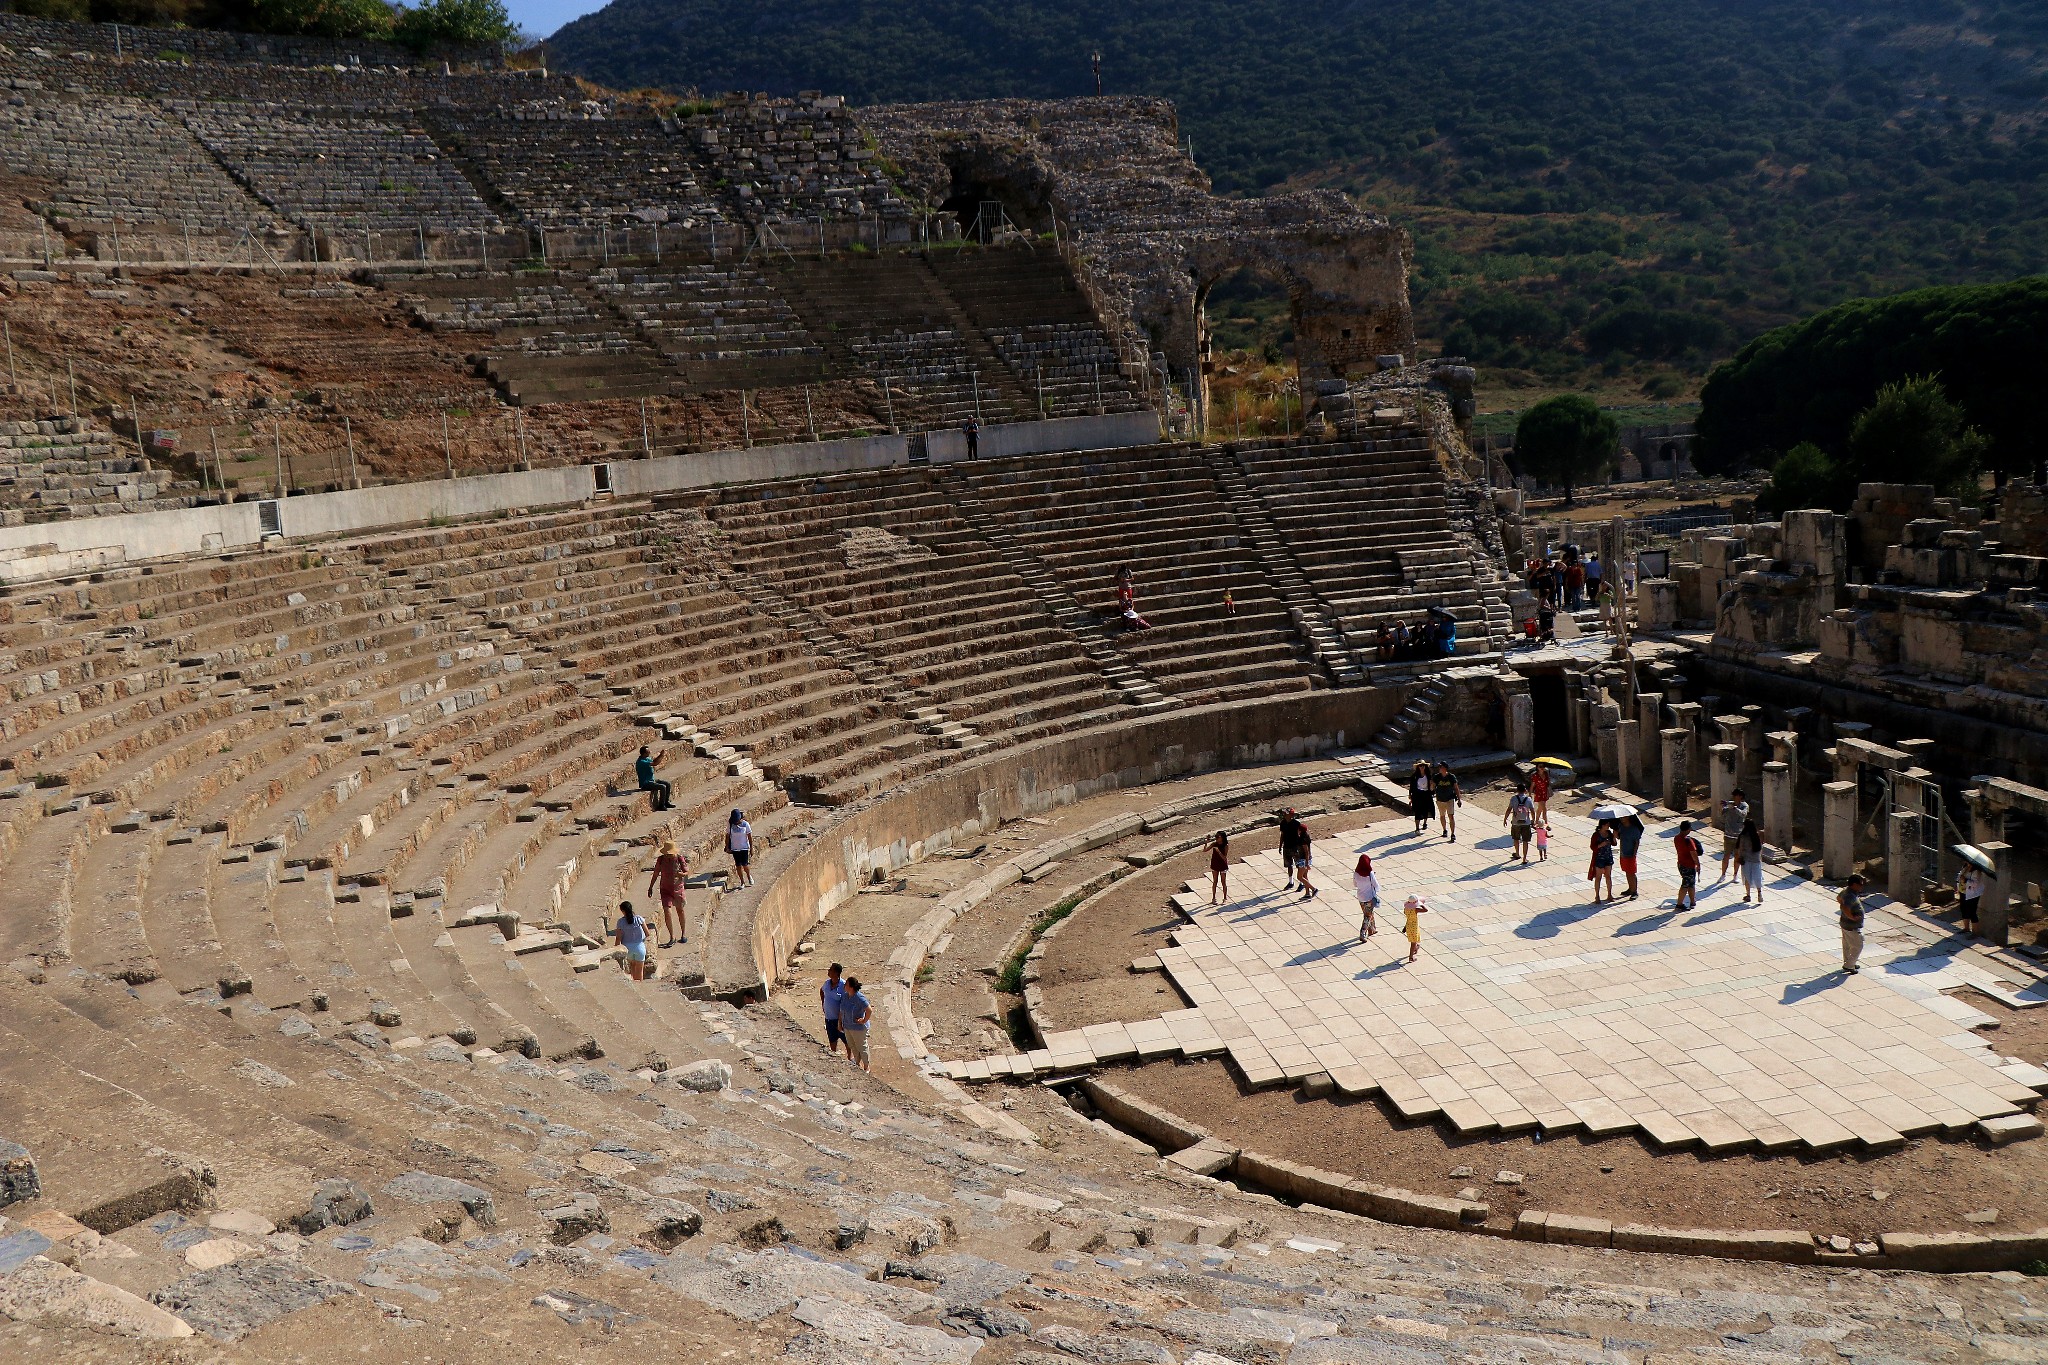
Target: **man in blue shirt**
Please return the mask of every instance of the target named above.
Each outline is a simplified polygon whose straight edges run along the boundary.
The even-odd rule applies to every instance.
[[[666,812],[670,807],[672,786],[669,782],[655,778],[656,765],[665,757],[665,750],[661,755],[653,754],[650,746],[642,745],[635,763],[635,770],[638,789],[652,794],[653,810]]]
[[[1619,865],[1626,878],[1625,898],[1634,899],[1639,896],[1638,870],[1638,851],[1647,830],[1640,816],[1632,813],[1617,826]]]
[[[858,978],[847,977],[844,984],[844,993],[840,1001],[838,1014],[841,1033],[846,1044],[848,1057],[864,1071],[871,1070],[869,1054],[869,1031],[872,1020],[872,1011]]]
[[[841,980],[842,964],[835,962],[829,965],[827,976],[821,987],[821,998],[828,1044],[828,1052],[837,1052],[844,1041],[839,1021],[840,1006],[845,994],[845,983]]]

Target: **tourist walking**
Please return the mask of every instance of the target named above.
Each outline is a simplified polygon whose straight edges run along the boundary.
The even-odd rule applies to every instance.
[[[842,964],[835,962],[830,964],[825,980],[821,985],[820,993],[829,1053],[839,1052],[844,1043],[840,1022],[840,1008],[845,992],[845,984],[842,978]]]
[[[1516,792],[1510,797],[1502,823],[1510,828],[1512,842],[1510,861],[1518,860],[1526,864],[1536,819],[1536,806],[1525,784],[1518,783]]]
[[[1376,911],[1380,893],[1370,854],[1362,852],[1354,868],[1354,889],[1361,907],[1361,922],[1358,937],[1358,942],[1364,942],[1377,932]]]
[[[612,934],[614,943],[625,950],[630,978],[636,982],[644,980],[647,961],[647,922],[637,916],[631,902],[621,902],[619,908],[621,913]]]
[[[1966,863],[1958,877],[1957,888],[1960,927],[1964,932],[1974,936],[1978,933],[1978,907],[1986,886],[1985,873],[1973,864]]]
[[[1282,813],[1278,828],[1279,850],[1285,874],[1284,890],[1295,890],[1295,853],[1300,836],[1301,826],[1294,809],[1289,806]]]
[[[1415,835],[1423,833],[1435,813],[1433,778],[1426,760],[1417,759],[1414,763],[1410,779],[1409,790]]]
[[[1209,863],[1212,879],[1212,905],[1221,905],[1228,900],[1227,882],[1229,859],[1229,841],[1227,832],[1218,830],[1208,843]]]
[[[1837,899],[1843,962],[1842,970],[1846,974],[1857,974],[1864,943],[1865,912],[1862,901],[1864,879],[1861,874],[1851,874]]]
[[[1422,941],[1419,916],[1428,911],[1426,901],[1420,895],[1410,895],[1404,903],[1404,933],[1410,945],[1408,961],[1412,963],[1418,958]]]
[[[1603,819],[1596,827],[1591,839],[1591,861],[1587,877],[1593,884],[1595,905],[1613,899],[1613,873],[1618,841],[1612,822]]]
[[[1746,819],[1737,836],[1737,858],[1740,876],[1744,890],[1743,903],[1750,903],[1753,892],[1757,905],[1763,901],[1763,841],[1754,819]]]
[[[656,769],[665,757],[665,751],[659,754],[652,753],[651,746],[642,745],[635,763],[637,790],[651,793],[651,803],[654,811],[667,811],[671,806],[672,785],[667,781],[656,778]]]
[[[673,840],[664,840],[650,875],[647,895],[653,896],[659,893],[664,932],[670,936],[660,946],[667,948],[678,942],[687,942],[687,921],[685,907],[685,891],[688,866]]]
[[[730,812],[725,842],[725,846],[733,861],[734,875],[740,888],[750,887],[754,884],[751,869],[751,863],[756,841],[754,831],[742,810],[735,808]]]
[[[1438,760],[1431,780],[1433,795],[1440,830],[1450,842],[1456,842],[1456,809],[1463,803],[1458,780],[1445,761]]]
[[[1529,783],[1529,793],[1535,805],[1536,815],[1535,823],[1541,826],[1548,826],[1547,806],[1552,790],[1552,784],[1547,765],[1537,764],[1532,767]]]
[[[969,416],[962,425],[962,430],[966,444],[966,456],[969,460],[978,458],[978,446],[979,424],[977,417]]]
[[[1717,881],[1728,880],[1731,866],[1736,863],[1738,838],[1744,825],[1749,819],[1751,812],[1742,789],[1736,788],[1720,807],[1720,824],[1723,836],[1721,868]]]
[[[1549,827],[1544,823],[1539,822],[1535,828],[1535,845],[1539,862],[1547,862],[1549,842]]]
[[[1600,589],[1604,580],[1603,568],[1597,552],[1587,556],[1584,568],[1587,594],[1597,602]]]
[[[1617,850],[1619,867],[1625,878],[1625,898],[1633,900],[1639,896],[1638,867],[1638,854],[1646,829],[1640,815],[1633,813],[1619,823],[1616,832],[1618,845]]]
[[[1674,842],[1674,849],[1680,881],[1679,893],[1674,902],[1674,909],[1692,909],[1697,907],[1697,880],[1704,853],[1703,845],[1692,835],[1693,823],[1689,820],[1680,822]]]
[[[869,1034],[872,1019],[872,1009],[862,990],[862,984],[857,977],[847,977],[844,984],[844,992],[839,1003],[840,1029],[849,1059],[863,1071],[870,1071]]]
[[[1319,888],[1312,887],[1309,878],[1312,865],[1311,835],[1305,823],[1297,821],[1298,830],[1294,856],[1294,872],[1302,893],[1300,899],[1305,900],[1319,895]]]

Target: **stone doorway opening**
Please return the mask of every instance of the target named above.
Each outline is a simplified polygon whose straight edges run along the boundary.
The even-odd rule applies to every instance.
[[[1534,744],[1539,755],[1569,752],[1571,745],[1565,681],[1561,670],[1540,670],[1527,672],[1533,713]]]

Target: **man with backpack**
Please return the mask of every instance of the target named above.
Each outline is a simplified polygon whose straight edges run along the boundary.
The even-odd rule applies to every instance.
[[[1692,835],[1692,821],[1680,821],[1675,841],[1675,849],[1680,880],[1680,889],[1673,907],[1679,909],[1697,909],[1696,886],[1704,850],[1699,840]]]

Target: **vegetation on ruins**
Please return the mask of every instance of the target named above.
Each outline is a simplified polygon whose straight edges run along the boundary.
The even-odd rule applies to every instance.
[[[1971,427],[1982,433],[1980,456],[1985,467],[2005,474],[2024,470],[2038,455],[2033,398],[2048,357],[2048,275],[2001,284],[1923,289],[1885,298],[1855,300],[1759,337],[1714,371],[1703,390],[1696,461],[1704,472],[1775,466],[1781,454],[1807,441],[1835,458],[1880,460],[1914,482],[1942,482],[1944,466],[1924,465],[1925,451],[1902,464],[1870,442],[1859,456],[1853,439],[1856,424],[1885,387],[1920,376],[1932,376],[1959,416],[1956,432]],[[1896,477],[1873,466],[1860,477],[1883,480]]]
[[[1849,509],[1859,482],[1929,484],[1945,496],[1970,496],[1978,490],[1987,442],[1982,433],[1970,426],[1962,408],[1947,396],[1939,379],[1923,374],[1882,386],[1873,403],[1853,420],[1842,457],[1833,457],[1812,442],[1801,442],[1773,466],[1771,483],[1759,502],[1766,510],[1780,512],[1796,508]]]
[[[620,0],[566,27],[548,45],[552,63],[614,83],[782,92],[823,87],[865,101],[1091,93],[1088,53],[1101,51],[1106,91],[1173,97],[1197,158],[1225,192],[1255,192],[1282,184],[1339,186],[1396,217],[1414,233],[1417,328],[1432,348],[1473,357],[1487,382],[1539,388],[1588,386],[1663,400],[1685,394],[1736,341],[1843,299],[1926,284],[2011,278],[2048,258],[2048,141],[2038,131],[2048,90],[2048,7],[2019,0],[1760,0],[1756,3],[1488,0],[1452,7],[1411,0],[1313,11],[1265,0],[1103,6],[1044,0],[994,8],[948,0],[822,0],[802,6],[728,6],[704,0]],[[1278,340],[1268,325],[1250,348]]]
[[[1619,433],[1617,423],[1588,397],[1568,393],[1543,400],[1523,413],[1517,425],[1513,459],[1519,473],[1563,487],[1566,504],[1571,503],[1574,487],[1605,477],[1615,460]]]
[[[26,15],[53,19],[210,28],[281,35],[394,41],[422,52],[439,47],[507,47],[520,36],[501,0],[422,0],[413,6],[387,0],[13,0],[9,8]]]

